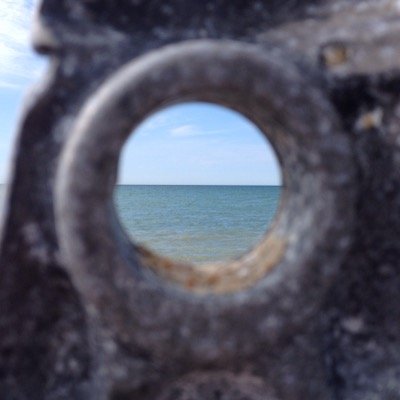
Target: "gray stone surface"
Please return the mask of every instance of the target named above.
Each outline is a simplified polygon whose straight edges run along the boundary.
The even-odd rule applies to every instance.
[[[34,27],[35,48],[50,56],[50,69],[27,103],[20,126],[5,215],[0,231],[0,400],[110,399],[211,400],[305,399],[338,400],[400,399],[400,277],[398,273],[400,254],[399,51],[400,4],[396,1],[181,1],[42,0]],[[120,149],[132,128],[150,112],[169,103],[191,99],[211,101],[234,108],[248,116],[264,131],[278,153],[284,174],[285,192],[282,208],[267,238],[251,253],[241,259],[197,270],[189,265],[177,265],[131,243],[118,224],[110,203]]]

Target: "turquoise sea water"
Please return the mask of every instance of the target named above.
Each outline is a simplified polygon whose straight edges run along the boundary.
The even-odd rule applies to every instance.
[[[280,187],[272,186],[117,186],[115,194],[116,206],[122,223],[133,239],[164,255],[177,259],[198,262],[227,259],[235,257],[245,252],[260,240],[274,216],[279,203]],[[4,186],[0,186],[0,211],[4,200]]]
[[[177,259],[198,262],[229,259],[240,255],[256,244],[262,237],[275,214],[280,198],[280,187],[274,186],[118,186],[115,195],[117,209],[122,223],[133,239],[164,255]]]
[[[5,198],[5,185],[1,185],[0,183],[0,213],[2,212]]]

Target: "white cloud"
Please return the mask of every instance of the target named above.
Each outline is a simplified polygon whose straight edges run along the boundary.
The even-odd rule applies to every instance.
[[[161,129],[165,130],[169,130],[173,124],[173,120],[168,113],[157,113],[145,119],[143,123],[138,126],[136,133],[140,132],[140,136],[148,136],[151,132],[161,130]]]
[[[195,125],[190,124],[186,124],[180,126],[174,127],[170,129],[170,135],[173,137],[187,137],[202,136],[211,135],[226,134],[230,134],[236,132],[243,130],[239,128],[231,129],[227,128],[225,129],[207,129],[201,128]]]
[[[31,51],[29,33],[32,15],[32,5],[23,0],[0,0],[0,87],[11,88],[17,88],[38,77],[41,70],[41,64]]]
[[[21,87],[21,85],[20,84],[11,82],[6,80],[1,80],[0,78],[0,88],[16,89],[20,89]]]
[[[201,132],[197,126],[188,124],[172,128],[170,131],[171,136],[176,137],[181,137],[196,136],[200,134],[201,134]]]

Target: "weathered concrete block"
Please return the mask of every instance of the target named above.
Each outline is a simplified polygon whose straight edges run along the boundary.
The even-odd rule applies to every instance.
[[[34,43],[37,50],[50,56],[51,68],[23,112],[0,243],[0,399],[17,400],[93,399],[97,400],[298,399],[400,399],[400,264],[399,50],[400,8],[397,1],[180,1],[42,0],[35,25]],[[281,161],[285,186],[284,201],[274,225],[262,243],[241,259],[200,269],[167,261],[129,241],[110,207],[119,153],[131,130],[153,110],[176,101],[203,100],[229,106],[253,120],[269,138]]]

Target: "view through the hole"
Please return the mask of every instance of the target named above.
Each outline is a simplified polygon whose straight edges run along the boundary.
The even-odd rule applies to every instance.
[[[221,106],[204,103],[188,103],[169,107],[152,115],[137,128],[125,146],[120,165],[119,180],[115,193],[116,208],[123,226],[135,242],[142,244],[162,255],[179,260],[197,263],[235,258],[250,249],[262,238],[275,215],[279,202],[281,190],[280,168],[274,150],[255,125],[241,115]]]

